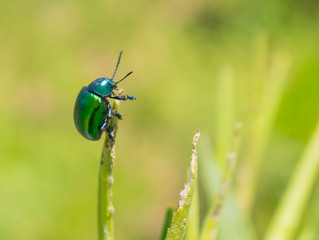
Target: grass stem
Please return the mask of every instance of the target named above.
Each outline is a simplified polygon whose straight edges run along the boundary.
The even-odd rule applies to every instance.
[[[107,134],[105,134],[105,141],[103,147],[100,165],[98,185],[98,240],[113,240],[114,238],[113,220],[114,208],[112,199],[113,199],[112,187],[114,180],[112,175],[112,171],[114,166],[115,152],[115,142],[111,140]],[[115,117],[110,120],[110,125],[114,139],[116,138],[117,128],[118,119]],[[115,99],[112,109],[118,112],[119,106],[119,101]]]

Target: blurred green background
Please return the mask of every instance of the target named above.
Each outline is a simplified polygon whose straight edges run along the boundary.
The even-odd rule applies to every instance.
[[[183,187],[184,176],[190,160],[192,136],[199,127],[202,134],[199,149],[199,166],[203,158],[210,159],[217,172],[222,173],[232,134],[232,126],[237,121],[244,122],[243,138],[233,189],[237,208],[244,214],[252,239],[261,239],[264,235],[271,218],[319,119],[319,2],[314,0],[222,1],[183,1],[179,0],[167,1],[24,1],[2,1],[0,11],[0,77],[1,81],[0,108],[0,240],[71,239],[97,239],[96,212],[98,166],[103,141],[89,142],[79,135],[73,123],[73,106],[79,90],[96,78],[112,75],[120,50],[125,51],[117,74],[118,79],[131,70],[135,73],[121,84],[127,94],[137,96],[137,101],[122,103],[120,111],[123,117],[119,127],[114,178],[115,231],[117,239],[158,239],[166,207],[178,204],[178,193]],[[214,193],[206,190],[219,183],[210,181],[208,176],[201,186],[202,212]],[[303,220],[313,218],[319,189],[316,184]],[[226,222],[221,224],[221,229],[236,225],[240,231],[247,231],[237,223]],[[245,239],[236,234],[222,239]]]

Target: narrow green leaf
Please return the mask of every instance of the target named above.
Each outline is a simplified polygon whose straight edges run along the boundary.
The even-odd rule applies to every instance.
[[[113,179],[112,172],[114,164],[115,154],[115,145],[113,141],[109,138],[108,134],[105,134],[106,138],[103,147],[101,159],[100,164],[98,194],[98,240],[114,240],[113,218],[114,208],[112,198],[112,191]],[[110,127],[111,127],[114,138],[116,137],[118,120],[115,116],[110,122]],[[115,99],[112,109],[118,112],[119,108],[119,101]]]
[[[319,186],[317,181],[316,185],[316,189],[313,191],[315,192],[313,196],[312,197],[311,201],[307,208],[308,216],[305,222],[304,220],[302,224],[303,225],[298,237],[295,239],[300,240],[314,240],[319,239],[319,204],[318,206],[319,198]]]
[[[217,235],[218,225],[220,218],[222,205],[224,204],[225,196],[232,178],[232,175],[235,165],[238,144],[239,142],[239,133],[241,128],[241,124],[236,124],[235,129],[234,140],[232,148],[228,156],[227,166],[225,172],[224,178],[217,198],[213,201],[208,213],[205,218],[204,221],[200,239],[203,240],[209,240],[216,239]]]
[[[192,153],[191,168],[190,166],[189,178],[187,184],[185,184],[185,188],[181,191],[179,205],[175,211],[174,210],[171,226],[168,230],[166,238],[168,240],[180,240],[184,239],[188,217],[192,201],[195,188],[196,187],[197,173],[198,166],[197,161],[197,145],[199,138],[200,134],[199,129],[193,139]]]
[[[215,143],[216,147],[216,153],[217,163],[219,168],[223,169],[225,164],[224,157],[227,153],[231,143],[232,129],[234,121],[234,90],[236,89],[234,75],[233,70],[229,65],[224,65],[220,70],[219,75],[217,79],[216,94],[216,100],[217,106],[224,106],[222,107],[216,107],[216,123],[214,132],[216,133],[216,139],[219,140]]]
[[[215,195],[218,193],[219,185],[221,178],[222,178],[221,171],[218,167],[217,160],[211,146],[212,146],[211,142],[210,142],[208,137],[202,134],[201,139],[201,143],[199,147],[199,158],[201,159],[201,163],[199,166],[199,182],[203,188],[204,195],[205,199],[206,202],[210,203]]]
[[[167,233],[168,229],[170,228],[173,215],[174,211],[174,208],[170,207],[169,207],[166,212],[166,213],[163,226],[162,230],[162,234],[161,235],[160,240],[165,240]]]
[[[318,235],[316,239],[315,232],[312,230],[314,229],[312,229],[307,226],[306,227],[306,228],[302,230],[302,231],[298,237],[295,239],[300,240],[314,240],[318,239]]]
[[[269,69],[265,73],[265,69],[259,67],[261,72],[259,77],[263,79],[256,79],[256,81],[261,82],[259,89],[252,89],[252,91],[258,93],[258,97],[252,98],[248,98],[247,101],[253,102],[255,107],[252,110],[251,116],[253,116],[247,132],[247,137],[246,142],[251,143],[244,145],[247,147],[245,157],[246,161],[241,168],[246,170],[241,172],[245,173],[239,177],[245,184],[245,186],[238,188],[238,193],[241,204],[248,214],[249,213],[255,198],[257,185],[258,183],[263,153],[273,126],[274,121],[282,98],[288,82],[288,75],[290,67],[290,58],[284,54],[277,52],[266,62],[264,62],[265,66],[269,65]],[[252,142],[255,147],[249,147]]]
[[[229,240],[227,239],[244,240],[254,240],[258,239],[255,230],[255,224],[251,221],[250,216],[247,216],[240,207],[237,199],[234,193],[234,189],[232,187],[228,192],[223,205],[220,220],[218,227],[218,235],[217,239],[222,239]]]
[[[199,199],[198,188],[195,188],[195,191],[193,197],[189,215],[187,223],[186,230],[185,240],[193,240],[198,239],[199,235]]]
[[[222,214],[220,221],[219,234],[220,239],[225,239],[248,240],[256,239],[253,225],[248,215],[244,213],[239,204],[234,192],[234,189],[230,189],[225,202]],[[201,135],[201,143],[199,146],[199,157],[200,161],[199,170],[199,181],[203,190],[205,196],[205,200],[207,203],[211,203],[214,196],[218,195],[220,184],[222,177],[222,171],[218,168],[217,163],[213,155],[211,145],[207,137]],[[229,231],[230,228],[233,231]]]
[[[268,240],[288,240],[293,239],[297,229],[302,219],[302,215],[311,194],[311,191],[316,179],[318,173],[319,163],[319,122],[317,127],[309,144],[300,161],[296,167],[295,172],[283,196],[278,208],[271,221],[265,239]]]

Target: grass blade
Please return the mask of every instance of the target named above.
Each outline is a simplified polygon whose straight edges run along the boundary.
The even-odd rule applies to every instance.
[[[224,169],[225,164],[224,157],[227,153],[230,147],[232,134],[232,129],[234,121],[234,103],[235,91],[236,87],[235,84],[236,82],[234,76],[233,70],[230,66],[224,65],[221,69],[219,74],[216,88],[217,106],[224,106],[222,107],[216,107],[216,123],[214,131],[216,134],[216,139],[218,139],[215,144],[216,144],[216,152],[217,164],[219,168]]]
[[[297,166],[294,174],[285,192],[277,210],[269,226],[265,239],[268,240],[285,240],[294,239],[294,236],[302,218],[303,213],[310,196],[312,188],[315,182],[318,171],[319,165],[319,124],[318,124],[313,136],[303,156]]]
[[[167,230],[170,228],[173,215],[174,211],[174,208],[170,207],[169,207],[166,212],[165,218],[163,226],[162,233],[160,239],[161,240],[165,240],[167,234]]]
[[[220,191],[216,199],[213,201],[209,211],[204,220],[203,227],[200,239],[203,240],[209,240],[216,239],[217,235],[217,229],[221,213],[221,208],[224,203],[225,196],[227,192],[232,176],[235,164],[237,147],[239,142],[239,132],[241,128],[241,124],[237,124],[235,128],[235,134],[234,141],[231,152],[229,153],[227,165],[225,172],[224,178],[221,186]]]
[[[235,191],[229,191],[228,195],[225,201],[222,214],[220,221],[219,234],[220,239],[226,239],[247,240],[256,239],[254,229],[249,217],[241,208],[236,198]],[[201,164],[199,166],[199,181],[205,196],[205,202],[209,204],[213,201],[213,197],[217,195],[219,191],[220,185],[222,178],[222,170],[218,169],[217,160],[214,158],[210,142],[209,143],[208,137],[201,135],[201,143],[199,146],[199,156]],[[230,228],[233,231],[229,231]]]
[[[185,186],[184,190],[181,191],[179,205],[175,211],[174,210],[171,226],[168,230],[166,238],[168,240],[179,240],[184,239],[186,228],[187,221],[191,205],[194,192],[196,186],[197,174],[198,165],[197,164],[197,145],[199,138],[200,134],[199,129],[193,139],[192,155],[191,166],[189,174],[189,178],[187,183]]]
[[[308,211],[310,216],[308,217],[306,221],[303,221],[303,227],[300,232],[298,237],[295,239],[300,240],[314,240],[319,238],[319,204],[318,206],[319,198],[319,186],[317,182],[316,187],[315,193],[312,199],[310,205],[308,205]]]
[[[198,239],[199,233],[199,199],[198,188],[195,188],[195,191],[193,197],[189,215],[187,223],[186,231],[185,240],[191,240]]]
[[[264,78],[263,84],[260,86],[261,90],[255,92],[259,92],[259,98],[255,99],[246,99],[250,102],[258,102],[256,112],[253,111],[254,117],[247,131],[247,136],[246,143],[254,143],[253,147],[249,144],[244,145],[248,148],[245,155],[246,161],[242,168],[247,169],[240,178],[245,184],[245,186],[239,188],[238,192],[241,204],[247,213],[249,213],[253,204],[257,190],[256,190],[259,179],[261,163],[265,148],[271,132],[278,109],[288,82],[288,75],[290,67],[290,57],[280,53],[276,53],[270,60],[270,66]]]

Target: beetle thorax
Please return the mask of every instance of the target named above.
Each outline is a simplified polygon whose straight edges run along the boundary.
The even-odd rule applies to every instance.
[[[91,92],[96,94],[101,97],[106,97],[111,95],[115,86],[115,84],[111,79],[107,78],[101,78],[94,80],[90,85],[89,83],[88,90]]]

